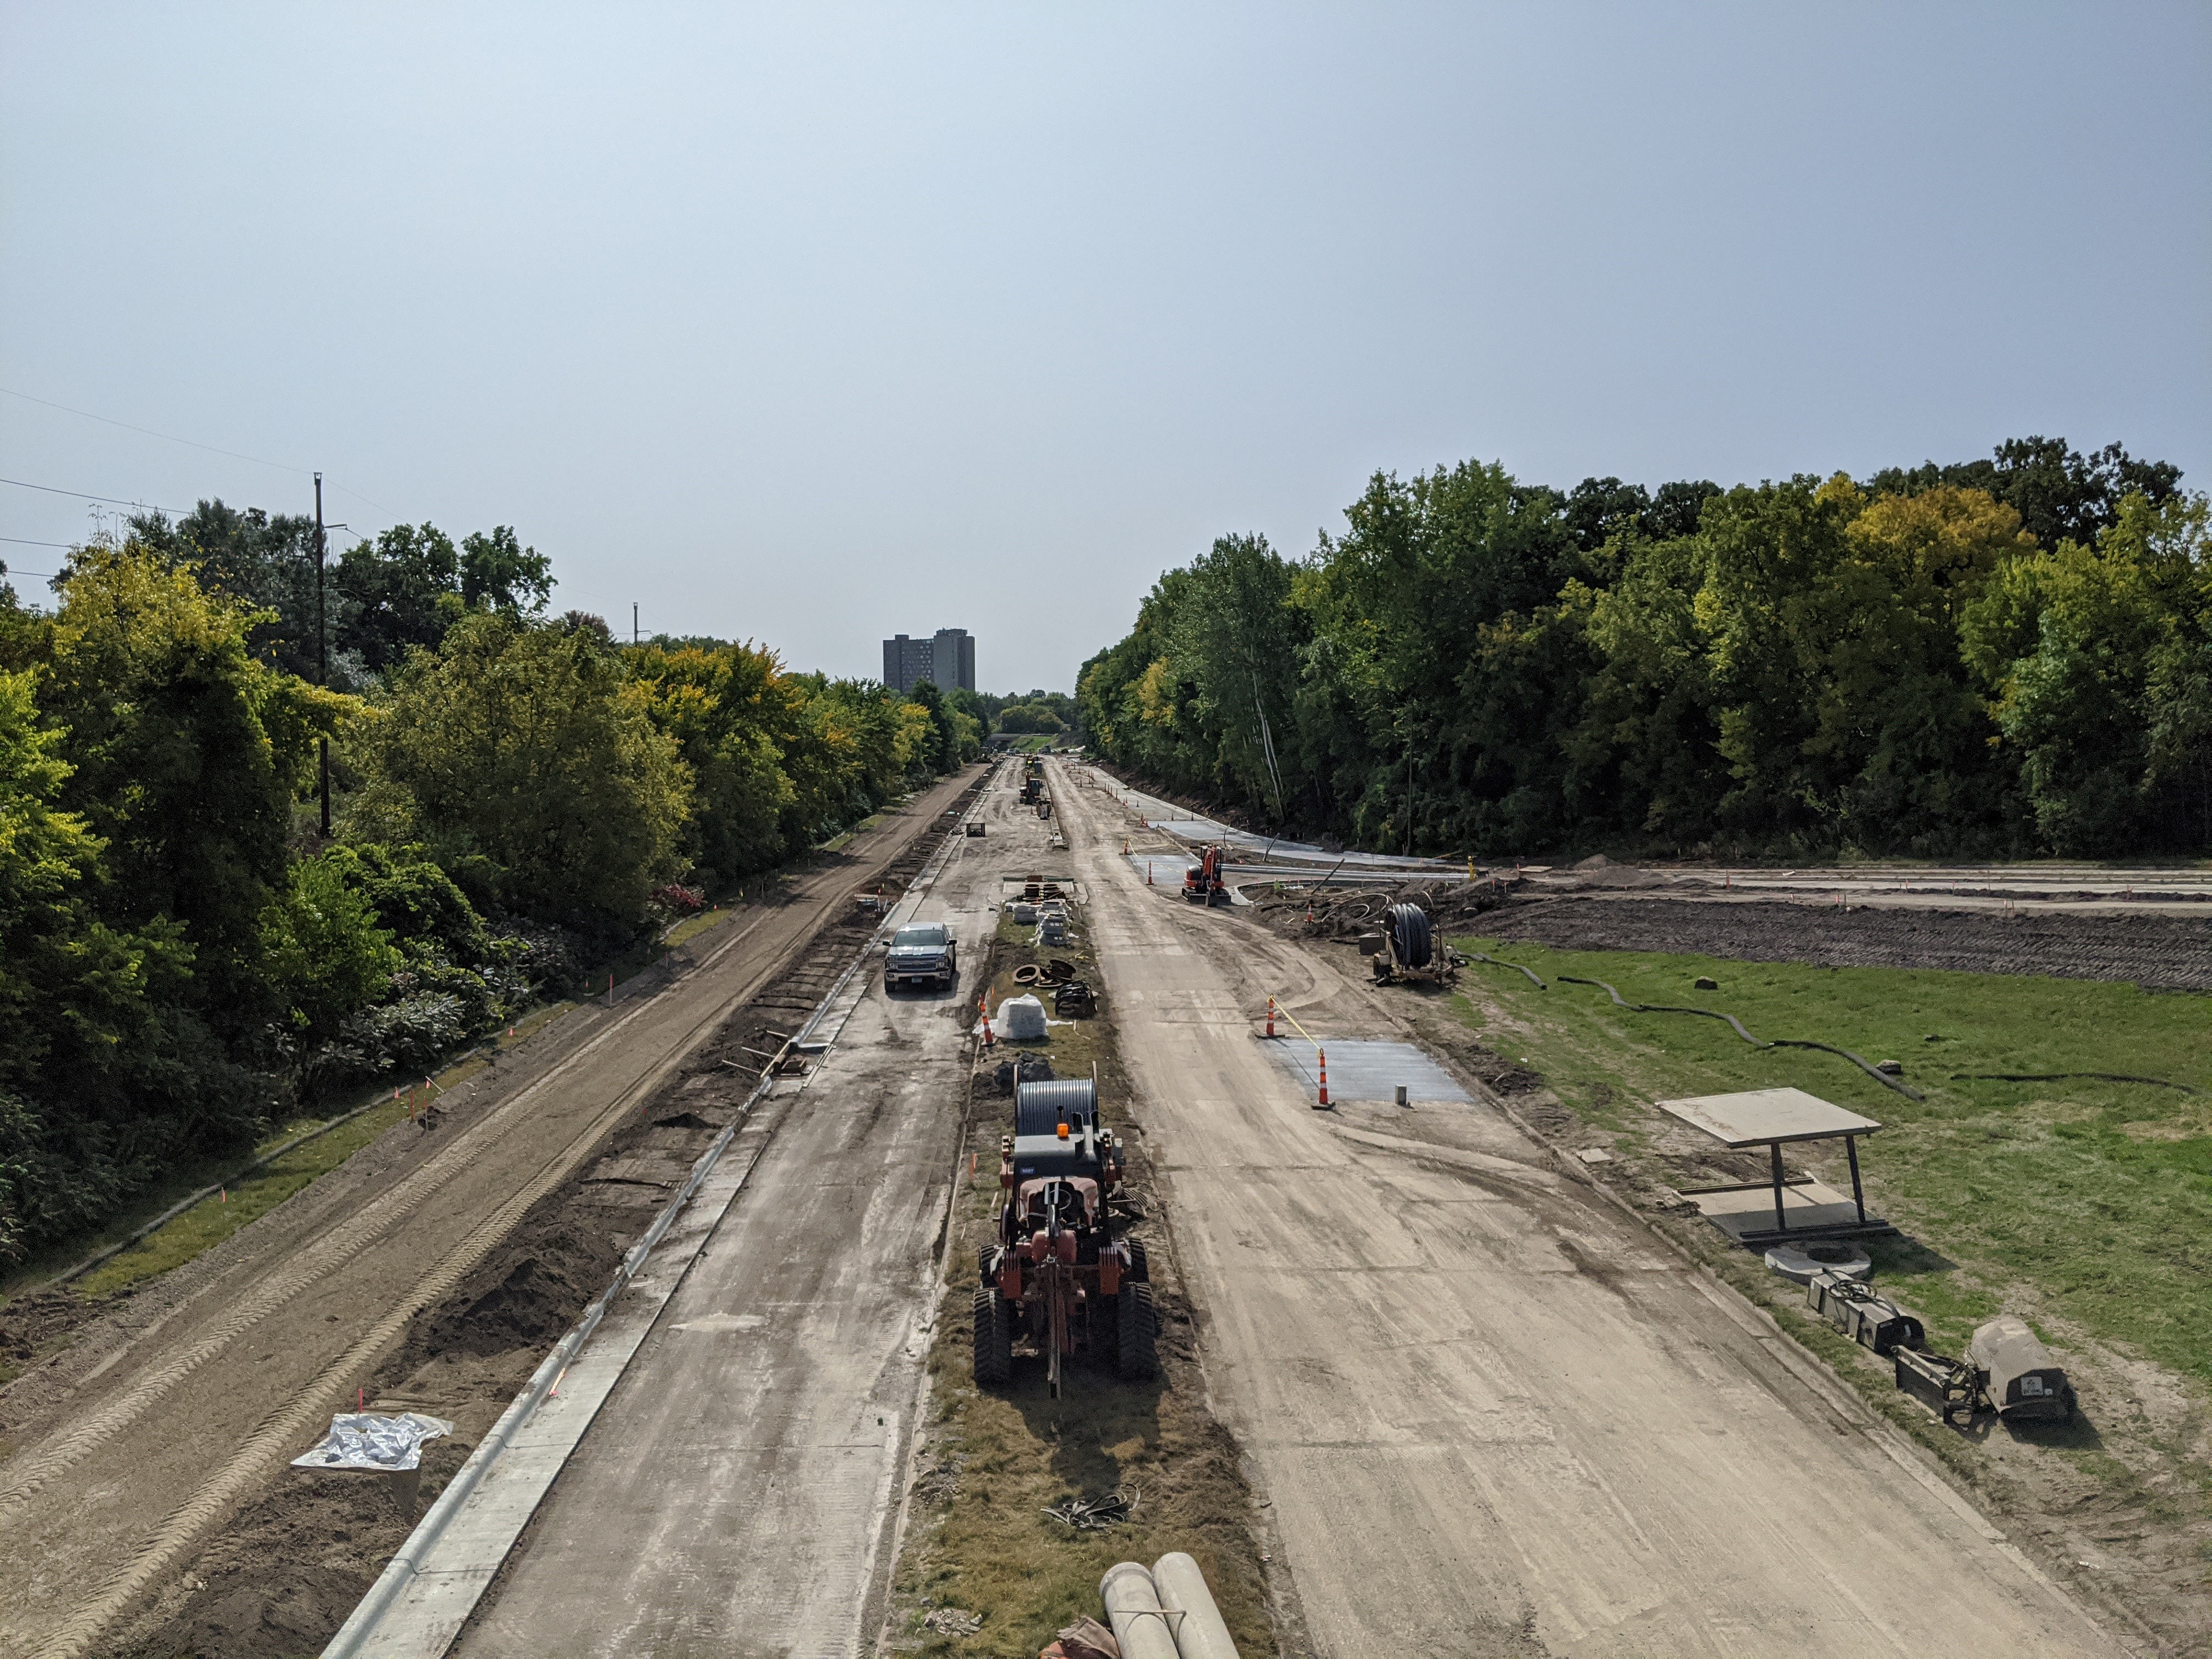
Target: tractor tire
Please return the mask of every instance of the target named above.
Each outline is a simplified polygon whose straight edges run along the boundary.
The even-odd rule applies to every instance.
[[[1127,1277],[1135,1283],[1147,1283],[1149,1279],[1147,1254],[1143,1241],[1133,1238],[1124,1239],[1128,1250],[1131,1264]]]
[[[994,1276],[991,1270],[992,1261],[996,1253],[996,1247],[987,1245],[978,1248],[978,1261],[979,1285],[987,1289],[992,1286]]]
[[[1012,1311],[997,1290],[978,1290],[973,1297],[974,1336],[974,1377],[978,1385],[1001,1385],[1010,1381],[1012,1364]]]
[[[1157,1339],[1158,1316],[1150,1285],[1139,1282],[1125,1287],[1117,1297],[1116,1372],[1123,1380],[1148,1381],[1158,1376]]]

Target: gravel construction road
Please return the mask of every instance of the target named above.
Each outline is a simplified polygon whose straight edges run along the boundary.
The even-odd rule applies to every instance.
[[[1044,827],[1001,786],[981,796],[987,838],[953,837],[949,859],[921,902],[918,919],[948,923],[961,943],[962,985],[953,991],[886,993],[872,963],[866,992],[805,1086],[789,1097],[775,1134],[554,1485],[494,1589],[453,1650],[465,1656],[854,1655],[870,1647],[881,1616],[890,1528],[903,1484],[969,1070],[974,984],[997,915],[1000,873],[1044,847]]]
[[[1267,1498],[1314,1651],[1328,1658],[1549,1655],[1649,1659],[1979,1652],[2110,1656],[2122,1650],[1911,1448],[1734,1295],[1712,1285],[1490,1107],[1347,1103],[1328,1114],[1263,1050],[1257,1019],[1270,993],[1322,1037],[1401,1038],[1389,992],[1341,977],[1334,965],[1231,912],[1188,908],[1120,856],[1128,815],[1059,765],[1053,793],[1075,848],[1125,1057],[1169,1194],[1168,1215],[1203,1319],[1202,1346],[1216,1400]]]
[[[428,1134],[404,1125],[198,1261],[158,1280],[0,1393],[0,1425],[10,1452],[0,1467],[0,1655],[74,1655],[167,1575],[234,1507],[316,1437],[331,1411],[349,1407],[417,1312],[448,1295],[541,1197],[572,1176],[610,1132],[757,989],[772,980],[818,927],[956,799],[973,775],[942,783],[784,888],[779,902],[740,913],[618,994],[617,1006],[578,1008],[446,1101],[446,1120]]]
[[[2157,989],[2212,990],[2212,916],[2141,910],[2133,913],[1868,907],[1855,901],[1849,909],[1781,900],[1723,902],[1623,894],[1510,902],[1466,925],[1468,932],[1570,949],[1609,949],[1711,955],[1735,960],[2031,975],[2133,982]]]

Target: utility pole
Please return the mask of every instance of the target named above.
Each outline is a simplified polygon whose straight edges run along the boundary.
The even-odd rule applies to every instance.
[[[1408,771],[1407,805],[1407,823],[1405,842],[1406,857],[1411,858],[1413,848],[1413,788],[1414,756],[1411,740],[1409,736],[1407,761]]]
[[[327,635],[325,599],[325,531],[323,520],[322,474],[314,472],[315,508],[315,553],[317,585],[319,684],[327,689]],[[331,832],[329,741],[325,735],[319,741],[320,834],[327,841]]]
[[[633,603],[633,647],[636,647],[639,642],[639,607],[637,602]]]

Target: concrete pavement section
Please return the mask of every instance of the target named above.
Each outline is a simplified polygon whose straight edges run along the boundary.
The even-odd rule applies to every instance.
[[[1682,1264],[1486,1104],[1317,1112],[1301,1081],[1269,1060],[1257,1030],[1271,991],[1320,1037],[1401,1038],[1389,997],[1231,912],[1189,908],[1131,870],[1121,855],[1125,815],[1110,795],[1063,773],[1051,792],[1091,892],[1091,922],[1142,1116],[1162,1168],[1177,1247],[1204,1313],[1203,1345],[1218,1407],[1243,1444],[1267,1498],[1316,1652],[1330,1659],[1549,1654],[1618,1659],[1899,1656],[1930,1651],[2108,1656],[2122,1650],[1906,1444],[1743,1304]]]
[[[879,1617],[888,1541],[929,1338],[936,1267],[964,1098],[973,981],[997,914],[1001,871],[1044,844],[1045,828],[1001,787],[981,798],[988,837],[957,836],[916,915],[951,924],[963,947],[963,986],[950,994],[887,995],[872,967],[820,1068],[787,1108],[738,1195],[656,1313],[633,1358],[552,1486],[500,1580],[456,1645],[464,1656],[852,1655],[864,1650]]]

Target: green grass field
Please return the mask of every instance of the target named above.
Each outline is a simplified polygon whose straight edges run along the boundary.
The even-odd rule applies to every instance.
[[[1468,968],[1496,1014],[1465,1005],[1489,1047],[1539,1069],[1562,1101],[1632,1152],[1648,1146],[1656,1120],[1644,1103],[1670,1097],[1790,1084],[1880,1120],[1886,1127],[1862,1144],[1871,1200],[1910,1237],[1874,1250],[1884,1285],[1929,1320],[1932,1340],[1957,1343],[2020,1282],[2085,1329],[2212,1383],[2212,1097],[2140,1085],[2097,1081],[2001,1082],[1960,1074],[2117,1072],[2212,1084],[2212,998],[2108,983],[1938,971],[1833,969],[1641,952],[1564,951],[1476,939],[1461,945],[1531,967],[1551,985],[1540,992],[1517,972],[1479,963]],[[1816,1052],[1752,1049],[1720,1020],[1619,1009],[1596,988],[1557,983],[1561,973],[1611,981],[1627,1000],[1705,1006],[1734,1013],[1760,1038],[1808,1037],[1850,1048],[1870,1060],[1899,1060],[1923,1102],[1887,1091],[1840,1058]],[[1831,1182],[1846,1181],[1840,1152],[1803,1159]],[[1692,989],[1700,974],[1719,981],[1717,992]]]

